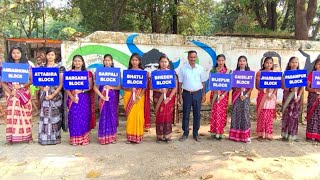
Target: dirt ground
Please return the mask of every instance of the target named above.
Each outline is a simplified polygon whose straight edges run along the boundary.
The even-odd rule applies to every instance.
[[[71,146],[68,142],[69,133],[63,133],[62,144],[47,146],[42,146],[37,143],[29,145],[24,143],[7,146],[5,142],[5,125],[0,125],[0,179],[60,179],[64,180],[93,178],[100,179],[137,179],[141,180],[158,179],[261,179],[320,179],[320,146],[316,143],[305,142],[305,125],[299,124],[299,132],[300,142],[285,142],[280,139],[280,121],[276,120],[274,124],[274,141],[259,142],[255,138],[256,123],[252,121],[252,143],[246,143],[233,142],[227,139],[221,141],[213,140],[209,133],[209,111],[203,111],[202,116],[202,124],[200,130],[202,142],[195,142],[190,135],[184,143],[177,140],[182,135],[181,124],[177,124],[173,129],[173,137],[174,141],[170,144],[159,144],[155,142],[155,130],[154,125],[145,135],[145,139],[142,144],[125,144],[125,117],[121,116],[120,121],[117,144],[101,145],[97,144],[97,129],[91,130],[91,143],[87,146]],[[35,142],[37,142],[38,117],[35,117],[33,125],[33,135]],[[225,134],[227,138],[230,126],[228,122]]]

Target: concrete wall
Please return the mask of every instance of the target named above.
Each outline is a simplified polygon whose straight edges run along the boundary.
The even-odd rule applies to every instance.
[[[282,39],[253,38],[235,37],[222,37],[216,36],[212,37],[196,36],[169,35],[163,34],[141,34],[133,33],[111,32],[99,31],[73,42],[69,41],[62,42],[62,56],[64,63],[67,68],[71,67],[72,57],[77,54],[83,55],[85,59],[87,67],[94,71],[94,68],[102,65],[103,55],[109,53],[113,55],[116,66],[122,69],[126,69],[128,65],[129,59],[132,53],[137,52],[142,56],[143,64],[149,66],[148,70],[152,70],[153,65],[157,64],[159,56],[163,53],[167,55],[171,60],[176,71],[187,61],[187,51],[194,50],[198,51],[199,64],[203,66],[208,74],[212,67],[216,61],[216,55],[223,54],[226,56],[226,64],[229,69],[236,69],[237,59],[240,55],[245,55],[248,59],[249,65],[252,70],[257,71],[261,68],[261,60],[266,56],[272,56],[276,61],[276,68],[279,72],[285,70],[288,61],[291,56],[295,56],[299,58],[300,68],[304,68],[311,69],[313,66],[312,62],[318,57],[320,48],[320,42],[310,41],[301,41]],[[282,91],[279,91],[278,98],[280,100],[282,96]],[[252,100],[254,103],[256,92],[253,92]],[[302,48],[300,52],[298,48]]]

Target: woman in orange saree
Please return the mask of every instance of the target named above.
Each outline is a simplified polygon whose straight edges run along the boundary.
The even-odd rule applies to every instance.
[[[127,138],[127,143],[141,143],[143,139],[144,132],[145,116],[145,89],[139,88],[131,88],[129,89],[124,89],[124,106],[127,118],[126,128]],[[129,65],[128,69],[137,70],[143,70],[140,56],[136,53],[134,53],[130,58]]]

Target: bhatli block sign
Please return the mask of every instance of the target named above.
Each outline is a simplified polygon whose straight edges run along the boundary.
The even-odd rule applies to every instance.
[[[141,70],[124,70],[123,73],[123,81],[122,86],[125,88],[146,88],[147,80],[147,71]]]

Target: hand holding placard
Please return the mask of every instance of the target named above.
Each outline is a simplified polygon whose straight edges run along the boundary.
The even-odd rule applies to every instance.
[[[104,88],[106,91],[105,101],[109,101],[109,94],[108,96],[109,92],[109,88],[106,84],[106,86],[104,86]]]

